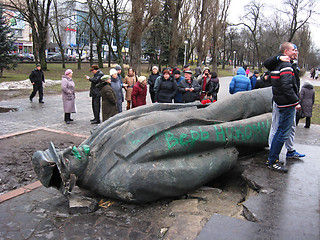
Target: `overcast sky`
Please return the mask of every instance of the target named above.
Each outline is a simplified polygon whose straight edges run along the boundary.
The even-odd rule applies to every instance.
[[[244,6],[251,2],[249,1],[251,0],[231,0],[230,10],[229,17],[230,21],[235,23],[239,21],[240,16],[244,15],[245,10]],[[320,0],[318,3],[318,15],[314,15],[313,18],[312,22],[316,22],[318,24],[311,24],[310,27],[311,32],[313,41],[318,48],[320,48]],[[276,8],[280,8],[282,4],[283,0],[258,0],[260,1],[256,1],[265,5],[265,10],[264,14],[267,16],[270,14],[272,14],[272,10]]]

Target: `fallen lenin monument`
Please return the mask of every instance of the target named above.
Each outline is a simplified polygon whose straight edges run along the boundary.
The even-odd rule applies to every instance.
[[[77,147],[73,146],[63,150],[56,149],[52,142],[47,150],[35,152],[32,159],[35,172],[42,184],[46,187],[54,187],[60,190],[63,194],[68,195],[75,185],[106,197],[132,202],[151,202],[162,198],[179,196],[194,190],[231,169],[236,163],[239,153],[244,149],[259,150],[267,146],[268,138],[271,122],[271,113],[272,97],[271,88],[234,94],[221,102],[216,102],[202,108],[198,103],[188,104],[157,104],[147,105],[118,114],[104,122],[93,130],[91,136]]]

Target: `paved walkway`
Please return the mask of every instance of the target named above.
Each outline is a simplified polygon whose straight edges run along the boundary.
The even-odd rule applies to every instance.
[[[306,153],[307,157],[300,161],[294,161],[288,162],[289,174],[282,174],[268,170],[264,165],[265,153],[241,162],[246,168],[242,176],[260,193],[249,197],[243,204],[247,221],[215,214],[209,219],[198,214],[197,208],[200,200],[192,199],[186,203],[179,202],[178,206],[172,208],[177,210],[167,215],[168,219],[176,218],[176,223],[171,226],[163,226],[156,222],[146,221],[143,216],[145,206],[139,207],[140,214],[132,212],[137,210],[127,205],[127,210],[121,210],[125,215],[120,215],[115,210],[103,211],[99,210],[91,214],[68,214],[68,201],[56,190],[38,187],[37,183],[20,190],[20,195],[0,203],[0,239],[155,239],[159,238],[168,239],[294,239],[320,239],[319,228],[320,224],[319,211],[320,187],[319,183],[320,163],[318,156],[320,149],[320,126],[312,125],[310,129],[304,129],[301,123],[297,129],[296,142],[297,150]],[[44,104],[35,103],[29,103],[28,99],[21,99],[9,100],[0,102],[0,107],[20,109],[14,112],[0,113],[0,138],[4,138],[18,134],[43,128],[58,132],[82,136],[88,136],[93,126],[88,122],[92,118],[91,101],[87,92],[77,93],[77,112],[74,116],[75,121],[67,126],[63,121],[63,111],[61,97],[45,95]],[[228,96],[228,85],[231,77],[220,78],[221,88],[217,99],[221,101]],[[178,214],[181,204],[186,204],[183,209],[189,209],[189,213]],[[129,217],[125,211],[130,211],[137,217]],[[157,214],[162,215],[162,209],[153,209]],[[148,211],[153,207],[148,205]],[[315,85],[320,82],[314,80]],[[208,220],[207,225],[202,224]]]

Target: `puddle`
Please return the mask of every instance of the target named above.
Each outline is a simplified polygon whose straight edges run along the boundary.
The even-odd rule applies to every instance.
[[[20,110],[17,108],[12,108],[0,107],[0,113],[13,112]]]

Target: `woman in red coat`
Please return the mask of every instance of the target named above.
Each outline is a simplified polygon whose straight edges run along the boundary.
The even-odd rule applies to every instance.
[[[141,76],[138,78],[138,82],[134,85],[131,97],[132,101],[132,107],[134,108],[139,106],[146,105],[147,86],[146,78],[145,76]]]

